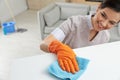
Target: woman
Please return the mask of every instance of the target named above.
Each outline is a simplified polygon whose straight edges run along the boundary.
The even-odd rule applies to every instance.
[[[120,1],[118,0],[115,1],[111,0],[107,0],[101,3],[96,11],[96,13],[92,15],[84,16],[79,15],[77,16],[73,16],[68,19],[64,22],[56,29],[47,37],[44,39],[40,46],[41,50],[48,52],[55,53],[57,55],[59,64],[62,69],[69,72],[74,73],[81,69],[79,68],[76,60],[76,56],[72,49],[77,48],[93,45],[104,43],[108,42],[110,37],[108,32],[107,29],[109,29],[113,27],[117,24],[119,23],[120,19]]]

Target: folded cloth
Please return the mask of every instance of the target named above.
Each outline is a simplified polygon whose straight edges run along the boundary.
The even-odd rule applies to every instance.
[[[49,73],[53,75],[62,80],[77,80],[83,73],[86,69],[89,62],[89,60],[84,58],[76,57],[80,70],[74,74],[67,72],[61,69],[58,63],[58,61],[56,61],[48,67],[48,69]]]

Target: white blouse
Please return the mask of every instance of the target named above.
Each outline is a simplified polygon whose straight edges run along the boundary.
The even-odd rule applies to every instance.
[[[110,38],[110,35],[108,31],[107,30],[99,31],[99,32],[96,36],[92,41],[89,41],[89,38],[90,30],[94,28],[93,27],[91,23],[92,23],[91,20],[91,15],[89,15],[83,16],[79,15],[77,16],[73,16],[69,18],[65,21],[57,28],[50,34],[54,35],[54,37],[60,41],[61,41],[66,44],[70,46],[72,48],[78,48],[88,46],[100,44],[108,42]]]

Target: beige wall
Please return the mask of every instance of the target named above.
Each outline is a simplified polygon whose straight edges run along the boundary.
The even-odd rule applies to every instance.
[[[28,7],[27,6],[26,0],[0,0],[0,19],[1,23],[2,23],[6,21],[11,18],[13,17],[11,16],[15,16],[21,13],[26,10],[27,10]],[[8,4],[5,2],[8,1]]]
[[[56,2],[67,2],[78,3],[82,3],[92,5],[101,4],[98,2],[93,2],[82,0],[27,0],[28,6],[28,8],[34,10],[38,10],[46,6],[51,3]]]
[[[38,10],[53,2],[64,2],[69,0],[27,0],[29,9]]]
[[[92,5],[99,5],[101,3],[99,2],[92,2],[84,0],[71,0],[71,2],[76,3],[82,3]]]

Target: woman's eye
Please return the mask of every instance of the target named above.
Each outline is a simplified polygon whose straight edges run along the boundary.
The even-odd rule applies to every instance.
[[[103,18],[104,17],[105,19],[105,16],[102,12],[101,14]]]
[[[111,26],[112,25],[116,24],[114,22],[110,22]]]

